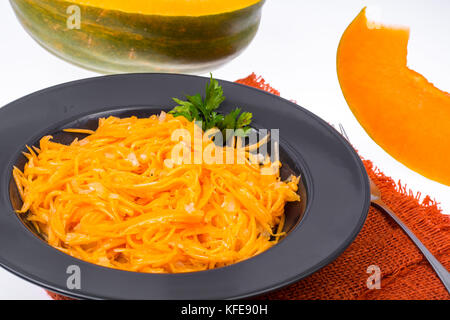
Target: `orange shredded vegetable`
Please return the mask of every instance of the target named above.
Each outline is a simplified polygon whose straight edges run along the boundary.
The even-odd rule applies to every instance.
[[[146,118],[133,117],[122,119],[112,117],[100,119],[97,131],[74,129],[65,131],[89,135],[81,140],[76,139],[69,145],[54,143],[51,136],[42,137],[39,147],[28,148],[28,152],[24,153],[28,160],[22,171],[14,167],[13,176],[24,204],[19,213],[25,214],[50,245],[74,257],[99,265],[130,271],[156,273],[174,273],[206,270],[235,263],[259,254],[276,244],[282,234],[285,202],[300,200],[297,191],[299,178],[293,176],[285,182],[280,180],[278,163],[275,174],[262,175],[260,168],[275,165],[267,160],[262,165],[248,161],[250,155],[247,148],[245,164],[168,164],[172,150],[178,142],[171,139],[172,132],[177,129],[193,130],[194,124],[184,118],[163,114]],[[202,141],[204,148],[214,142],[210,139]]]

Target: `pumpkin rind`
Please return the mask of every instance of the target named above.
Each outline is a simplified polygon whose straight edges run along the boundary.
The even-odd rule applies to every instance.
[[[182,72],[187,73],[209,71],[235,58],[253,39],[259,26],[263,1],[249,7],[232,12],[194,17],[186,16],[166,16],[134,14],[85,6],[79,6],[81,10],[81,29],[68,29],[67,22],[69,15],[66,9],[74,3],[68,1],[52,0],[10,0],[16,14],[24,27],[38,43],[54,54],[70,62],[92,70],[108,73],[129,72]]]
[[[344,32],[337,52],[337,72],[342,91],[352,112],[365,130],[386,152],[413,170],[429,178],[450,186],[450,95],[434,86],[421,75],[407,67],[407,48],[409,37],[409,29],[394,28],[368,23],[364,9]]]

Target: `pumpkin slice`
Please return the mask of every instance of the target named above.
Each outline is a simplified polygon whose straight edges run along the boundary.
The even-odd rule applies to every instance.
[[[236,11],[251,6],[261,1],[259,0],[149,0],[68,0],[75,4],[105,9],[106,10],[116,10],[129,13],[137,13],[147,15],[182,16],[197,16],[217,14]]]
[[[440,90],[427,81],[425,77],[407,67],[407,48],[409,37],[409,28],[394,28],[372,23],[366,17],[364,8],[343,34],[337,53],[337,72],[342,91],[350,108],[362,126],[375,142],[396,159],[415,171],[429,178],[450,186],[450,94]]]

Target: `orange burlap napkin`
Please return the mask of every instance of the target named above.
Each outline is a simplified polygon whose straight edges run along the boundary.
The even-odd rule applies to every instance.
[[[366,223],[359,235],[343,254],[332,263],[307,278],[285,288],[260,297],[264,299],[368,299],[373,300],[380,299],[438,299],[449,300],[450,296],[424,257],[409,238],[404,233],[388,216],[371,206]],[[388,204],[441,262],[446,268],[450,270],[450,217],[442,214],[436,202],[427,195],[422,201],[418,201],[420,194],[414,194],[399,182],[398,183],[375,168],[371,161],[363,160],[369,176],[381,190],[383,200]],[[261,78],[253,74],[236,82],[262,89],[277,95],[280,93],[269,85]],[[381,269],[381,289],[368,289],[367,280],[374,273],[367,273],[368,267],[374,265]],[[58,300],[67,300],[68,298],[49,292],[52,298]]]

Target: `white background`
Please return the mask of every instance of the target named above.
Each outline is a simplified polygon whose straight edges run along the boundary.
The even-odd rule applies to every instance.
[[[259,33],[252,44],[240,57],[214,73],[215,77],[230,80],[241,78],[253,72],[264,76],[269,83],[280,91],[283,97],[296,100],[299,104],[331,123],[342,123],[355,146],[364,157],[372,160],[382,170],[395,179],[399,179],[413,190],[432,195],[439,201],[446,214],[450,214],[450,187],[429,180],[413,172],[388,155],[370,139],[352,115],[341,93],[336,74],[336,50],[341,36],[346,27],[364,6],[368,5],[374,17],[378,16],[382,22],[411,26],[408,60],[409,67],[421,73],[442,90],[450,92],[450,0],[395,1],[329,0],[267,0]],[[65,82],[98,75],[64,62],[46,52],[29,37],[16,20],[8,1],[0,0],[0,107],[22,96],[40,89]],[[18,278],[0,268],[0,299],[49,299],[43,290]]]

